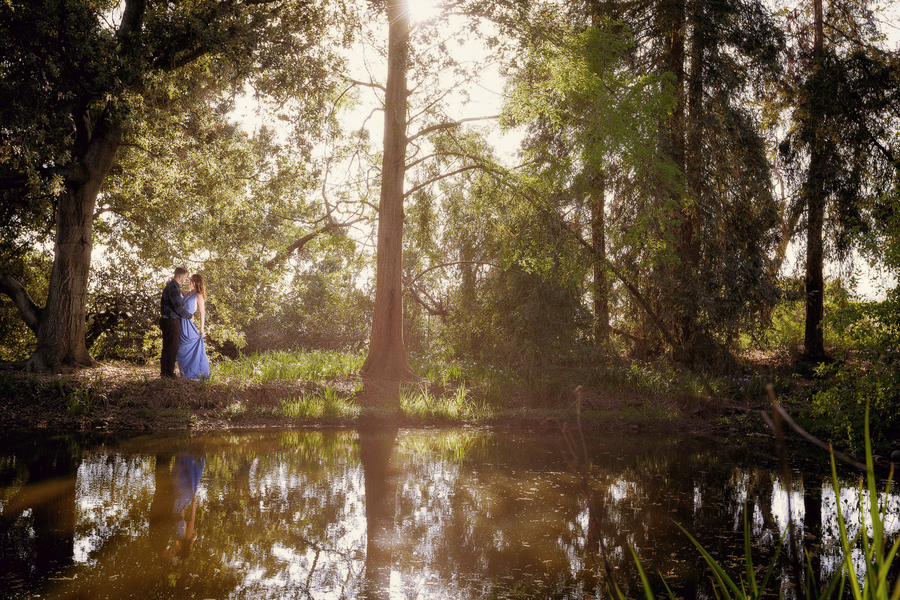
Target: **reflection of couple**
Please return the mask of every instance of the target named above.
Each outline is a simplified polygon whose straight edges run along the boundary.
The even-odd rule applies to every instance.
[[[196,273],[190,277],[190,289],[187,295],[183,295],[181,289],[184,284],[188,274],[185,269],[179,267],[175,269],[174,277],[166,286],[162,295],[160,308],[161,312],[160,324],[163,344],[161,360],[161,377],[175,377],[175,367],[176,361],[182,377],[193,379],[209,379],[209,366],[205,345],[205,309],[206,289],[203,277]],[[195,313],[199,314],[199,330],[194,322]]]
[[[178,537],[176,541],[176,553],[185,559],[192,549],[196,533],[195,529],[197,502],[197,491],[205,465],[205,458],[191,455],[180,455],[175,460],[172,476],[175,488],[175,499],[173,509],[173,515],[179,515],[180,519],[176,526]]]

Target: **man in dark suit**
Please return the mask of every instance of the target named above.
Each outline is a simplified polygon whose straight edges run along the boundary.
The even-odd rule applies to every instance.
[[[181,288],[188,275],[185,269],[178,267],[174,273],[174,278],[167,283],[162,294],[160,307],[161,315],[159,323],[162,335],[161,377],[175,377],[175,369],[177,353],[179,348],[181,328],[181,319],[192,319],[193,315],[184,309]]]

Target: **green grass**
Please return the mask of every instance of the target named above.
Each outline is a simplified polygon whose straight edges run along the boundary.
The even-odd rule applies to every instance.
[[[733,387],[705,376],[675,370],[663,361],[651,363],[609,363],[555,370],[539,383],[525,381],[515,371],[441,355],[412,355],[409,360],[413,370],[422,378],[419,383],[403,388],[400,400],[400,413],[412,419],[449,423],[490,421],[498,418],[541,419],[546,418],[571,419],[574,411],[574,387],[580,385],[610,393],[649,392],[644,406],[628,406],[612,411],[586,415],[587,420],[600,421],[616,418],[632,421],[671,421],[679,418],[678,404],[686,398],[706,399]],[[370,405],[360,411],[362,383],[358,376],[365,359],[365,352],[321,351],[284,351],[257,353],[234,360],[222,360],[214,365],[212,383],[229,387],[260,386],[281,382],[313,384],[315,391],[280,399],[277,405],[266,409],[275,417],[348,420],[375,415],[376,406]],[[224,415],[231,419],[245,418],[250,415],[237,413]],[[670,402],[656,396],[674,397],[678,400]],[[345,386],[348,380],[355,383],[351,389]],[[397,409],[391,406],[383,406],[392,413]]]
[[[215,367],[214,377],[226,380],[257,384],[275,381],[315,381],[349,376],[359,372],[365,358],[364,354],[320,350],[304,352],[270,352],[245,356],[233,361],[221,361]]]
[[[359,416],[361,409],[353,402],[352,398],[341,397],[332,386],[326,386],[322,389],[310,394],[305,394],[297,398],[283,399],[279,402],[278,415],[289,418],[353,418]]]
[[[425,386],[413,387],[401,390],[400,397],[400,410],[408,416],[428,420],[454,421],[483,419],[490,416],[494,413],[483,400],[477,400],[467,389],[463,384],[446,395],[434,396]]]

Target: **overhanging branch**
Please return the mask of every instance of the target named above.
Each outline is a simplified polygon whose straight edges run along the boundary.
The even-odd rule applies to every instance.
[[[12,300],[25,324],[36,334],[39,325],[42,309],[36,305],[20,282],[5,272],[0,271],[0,293],[6,294]]]
[[[649,303],[635,286],[628,281],[609,259],[606,256],[603,260],[605,264],[622,283],[639,303],[671,348],[675,349],[680,348],[659,317],[653,310]],[[582,237],[570,224],[560,221],[561,226],[566,230],[583,246],[590,252],[592,256],[596,256],[592,245],[582,238]]]
[[[435,265],[420,272],[411,279],[409,281],[406,285],[411,286],[415,284],[415,282],[427,273],[445,267],[467,264],[493,266],[504,270],[503,266],[493,263],[485,261],[452,261]]]
[[[344,223],[329,223],[320,228],[301,237],[296,240],[290,245],[278,253],[263,266],[271,270],[280,263],[284,261],[295,252],[299,251],[308,243],[315,238],[320,235],[349,227],[363,220],[364,219],[358,219]]]

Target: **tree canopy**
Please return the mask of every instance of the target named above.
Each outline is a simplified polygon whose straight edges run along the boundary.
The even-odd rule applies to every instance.
[[[779,13],[758,0],[637,2],[447,1],[428,20],[412,20],[405,1],[199,0],[183,1],[13,0],[0,5],[0,103],[0,331],[4,358],[26,359],[33,370],[93,363],[92,355],[154,358],[154,295],[176,264],[205,275],[210,284],[211,347],[222,354],[302,344],[367,348],[366,376],[392,383],[415,378],[409,349],[461,354],[535,374],[561,365],[594,364],[628,354],[645,357],[667,355],[684,364],[713,365],[763,330],[786,291],[783,267],[789,247],[823,238],[818,250],[805,254],[808,331],[821,331],[819,264],[861,250],[872,260],[897,269],[898,64],[867,4],[850,2],[828,7],[819,23],[812,12]],[[238,108],[250,104],[260,111],[259,121],[238,119]],[[497,142],[501,132],[518,136],[514,152]],[[500,95],[495,103],[483,102],[488,84]]]

